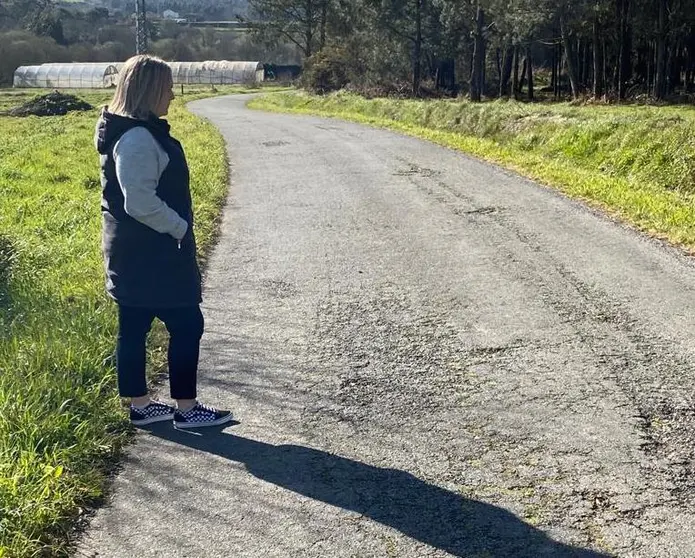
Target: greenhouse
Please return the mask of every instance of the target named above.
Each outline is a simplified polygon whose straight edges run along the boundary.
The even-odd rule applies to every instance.
[[[220,61],[188,62],[168,62],[172,69],[173,75],[174,84],[238,84],[263,82],[264,76],[263,65],[259,62],[231,61]]]
[[[115,86],[118,75],[118,67],[116,63],[52,63],[38,66],[24,66],[17,68],[14,74],[14,87],[65,88],[107,88]]]
[[[65,88],[107,88],[116,86],[119,70],[123,67],[123,62],[91,63],[48,63],[37,66],[21,66],[14,73],[14,87]],[[174,84],[245,84],[262,82],[264,78],[263,66],[260,62],[228,61],[186,62],[167,62],[171,66]]]

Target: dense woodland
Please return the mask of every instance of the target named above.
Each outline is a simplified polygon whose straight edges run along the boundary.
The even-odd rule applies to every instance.
[[[589,96],[620,99],[639,97],[661,99],[693,93],[695,76],[695,0],[249,0],[260,22],[255,25],[256,35],[267,42],[290,40],[308,57],[310,79],[315,88],[327,90],[350,83],[364,89],[411,91],[415,96],[434,91],[456,93],[462,90],[476,101],[483,97],[512,96],[534,99],[540,92],[553,98]]]

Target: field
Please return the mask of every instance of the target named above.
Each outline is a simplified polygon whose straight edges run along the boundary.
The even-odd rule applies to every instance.
[[[98,109],[59,117],[0,118],[0,328],[0,557],[56,556],[67,555],[72,531],[84,508],[96,503],[103,496],[109,472],[131,434],[116,390],[112,360],[115,326],[114,304],[105,297],[100,249],[100,192],[98,158],[91,141]],[[188,89],[185,96],[174,101],[169,118],[174,136],[182,139],[190,163],[199,245],[203,253],[212,245],[228,181],[228,172],[223,140],[213,127],[184,110],[184,102],[214,93],[207,89]],[[0,91],[0,111],[21,104],[41,91]],[[96,107],[108,101],[108,91],[75,92]],[[156,338],[151,350],[154,369],[163,362],[161,340]]]
[[[269,110],[298,112],[334,116],[398,130],[442,144],[499,164],[559,189],[596,207],[621,221],[657,237],[665,239],[691,252],[695,251],[695,106],[668,107],[587,105],[493,101],[476,104],[459,100],[407,100],[379,99],[367,100],[352,94],[341,93],[319,97],[302,94],[279,93],[253,101],[250,106]]]

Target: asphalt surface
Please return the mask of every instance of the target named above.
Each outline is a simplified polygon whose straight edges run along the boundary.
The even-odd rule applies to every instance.
[[[132,448],[107,504],[96,513],[76,555],[94,557],[488,557],[695,557],[694,405],[695,269],[690,259],[540,185],[428,142],[336,120],[246,110],[244,96],[192,102],[191,110],[216,124],[228,141],[232,185],[218,245],[210,259],[203,304],[207,327],[202,348],[200,400],[234,410],[238,425],[193,435],[164,424],[143,433]]]

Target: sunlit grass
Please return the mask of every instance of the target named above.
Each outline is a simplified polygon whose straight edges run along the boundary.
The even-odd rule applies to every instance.
[[[581,199],[642,230],[682,246],[691,251],[695,250],[695,106],[666,107],[551,104],[534,104],[500,101],[477,104],[459,100],[420,100],[366,99],[353,94],[341,93],[320,97],[299,93],[276,93],[254,101],[249,106],[270,110],[309,113],[342,118],[398,130],[448,146],[503,165],[561,190],[571,196]]]

